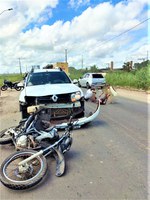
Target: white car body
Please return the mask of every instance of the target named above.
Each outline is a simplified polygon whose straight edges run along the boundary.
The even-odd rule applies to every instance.
[[[24,118],[28,115],[27,112],[27,107],[40,104],[44,104],[50,108],[57,110],[57,114],[53,109],[53,113],[55,113],[55,115],[59,116],[59,112],[62,112],[67,113],[67,109],[69,110],[68,111],[74,108],[74,109],[79,110],[77,115],[79,115],[83,116],[84,110],[84,95],[81,89],[71,81],[71,79],[67,76],[65,72],[59,69],[43,69],[41,70],[35,70],[35,71],[28,74],[25,81],[25,86],[23,90],[21,91],[19,99],[20,105],[20,111],[22,111],[22,118]],[[58,83],[60,82],[59,81],[65,81],[63,82]]]
[[[82,76],[84,77],[81,77],[78,81],[78,86],[80,87],[84,87],[91,88],[92,86],[95,87],[101,87],[105,85],[106,84],[106,80],[105,79],[101,73],[87,73]]]
[[[20,95],[19,100],[21,102],[25,102],[25,96],[31,96],[31,94],[36,97],[37,96],[42,96],[58,94],[62,94],[71,93],[75,92],[80,91],[83,97],[83,93],[81,89],[74,84],[72,83],[68,84],[70,85],[66,84],[61,85],[63,84],[52,85],[48,84],[44,85],[31,86],[25,87],[24,91],[23,89]]]

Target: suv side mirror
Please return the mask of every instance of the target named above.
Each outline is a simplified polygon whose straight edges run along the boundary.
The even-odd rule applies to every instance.
[[[73,84],[77,84],[78,82],[77,78],[76,80],[75,78],[73,81]]]

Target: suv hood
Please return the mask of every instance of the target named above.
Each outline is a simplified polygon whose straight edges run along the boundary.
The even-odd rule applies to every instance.
[[[34,96],[32,97],[36,96],[36,97],[40,96],[44,96],[56,94],[56,95],[58,94],[62,94],[71,93],[79,91],[81,92],[81,96],[83,96],[83,93],[81,89],[75,85],[71,83],[69,84],[56,84],[58,85],[52,84],[41,85],[33,86],[28,86],[24,88],[21,92],[19,100],[22,101],[25,96]]]

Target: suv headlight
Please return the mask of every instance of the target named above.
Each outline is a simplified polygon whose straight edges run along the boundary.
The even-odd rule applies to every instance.
[[[21,102],[20,100],[20,105],[24,106],[28,103],[24,102]]]
[[[81,92],[79,90],[78,92],[71,94],[71,101],[74,102],[75,102],[81,98]]]

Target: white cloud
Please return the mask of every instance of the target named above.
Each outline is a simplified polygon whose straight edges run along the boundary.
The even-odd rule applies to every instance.
[[[5,1],[0,2],[0,7],[2,2],[2,7],[1,9],[13,8],[13,10],[9,12],[8,11],[1,15],[0,20],[1,31],[0,32],[0,38],[4,39],[8,37],[12,36],[12,37],[19,33],[29,24],[33,22],[34,23],[40,23],[46,20],[45,12],[47,12],[47,17],[51,18],[50,17],[52,16],[52,12],[51,10],[57,6],[58,2],[58,0],[36,0],[36,4],[34,0],[20,0],[16,1],[12,0],[6,1],[6,5],[5,2]],[[43,16],[40,15],[42,14]]]
[[[77,8],[76,9],[81,6],[88,5],[89,5],[90,1],[91,0],[70,0],[68,4],[73,8]]]
[[[114,6],[109,2],[100,3],[94,7],[89,7],[80,15],[75,17],[70,21],[62,22],[64,21],[57,21],[50,25],[44,25],[32,27],[33,24],[43,24],[47,19],[53,17],[53,10],[58,4],[58,0],[37,0],[36,2],[29,0],[20,1],[5,1],[0,2],[0,7],[4,9],[12,7],[16,9],[1,15],[0,20],[1,31],[0,32],[0,44],[1,42],[0,50],[1,56],[0,67],[1,73],[6,71],[10,68],[11,71],[19,69],[11,66],[18,66],[18,58],[22,58],[24,69],[28,66],[35,64],[43,65],[49,63],[60,61],[64,61],[65,57],[64,53],[66,48],[68,51],[68,61],[70,66],[81,67],[81,59],[83,55],[84,66],[88,66],[95,64],[98,66],[102,66],[113,59],[117,63],[123,63],[127,56],[128,55],[142,55],[143,51],[147,51],[148,47],[146,44],[146,36],[142,35],[142,31],[147,28],[147,23],[144,23],[134,29],[134,35],[131,31],[113,40],[114,37],[138,24],[147,17],[147,12],[142,10],[148,1],[142,0],[138,0],[122,1]],[[72,5],[79,5],[91,2],[89,1],[72,1]],[[24,29],[28,26],[28,30]]]

